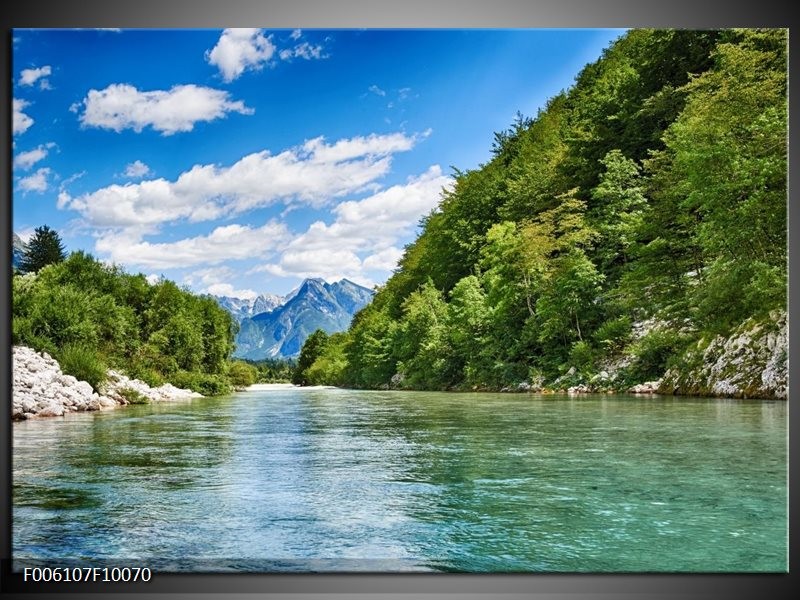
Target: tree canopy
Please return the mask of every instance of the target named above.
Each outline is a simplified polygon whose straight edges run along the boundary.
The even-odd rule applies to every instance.
[[[19,271],[23,273],[37,272],[45,266],[61,262],[66,258],[65,248],[58,233],[46,225],[35,228],[33,235],[27,243],[19,265]]]
[[[335,345],[324,346],[304,372],[323,374],[318,382],[364,387],[395,386],[432,389],[493,388],[541,377],[552,379],[576,372],[586,378],[614,363],[624,365],[620,374],[631,379],[656,376],[689,345],[708,335],[726,334],[751,316],[762,317],[786,305],[787,31],[779,29],[706,31],[641,29],[628,32],[581,71],[571,89],[551,99],[534,119],[519,115],[509,129],[494,135],[491,160],[472,171],[454,171],[455,186],[443,195],[438,208],[424,219],[419,237],[407,246],[396,271]]]

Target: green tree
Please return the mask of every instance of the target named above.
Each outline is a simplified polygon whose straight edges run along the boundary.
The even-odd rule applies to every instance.
[[[20,272],[24,273],[37,272],[47,265],[63,262],[66,257],[64,246],[57,232],[46,225],[35,228],[33,235],[27,244],[19,268]]]
[[[447,306],[441,293],[430,280],[407,298],[403,306],[403,317],[397,330],[395,341],[395,355],[398,359],[398,370],[404,377],[404,386],[414,388],[444,388],[452,384],[457,380],[458,370],[458,361],[449,344],[449,340]]]
[[[299,385],[309,385],[307,371],[314,363],[323,352],[328,342],[329,337],[327,333],[321,329],[318,329],[307,338],[302,347],[295,370],[292,376],[292,383]]]
[[[348,335],[342,331],[331,335],[323,351],[305,372],[309,383],[313,385],[341,385],[345,382],[344,378],[346,369],[348,364],[345,349],[348,342]]]

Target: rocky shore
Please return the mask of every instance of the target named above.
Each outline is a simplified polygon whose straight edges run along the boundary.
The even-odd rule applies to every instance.
[[[593,393],[626,393],[786,400],[788,391],[788,335],[787,312],[775,311],[761,320],[748,319],[729,335],[701,339],[681,356],[676,365],[666,371],[661,378],[632,385],[621,385],[618,378],[619,368],[625,366],[624,358],[615,365],[610,364],[597,375],[583,379],[573,367],[563,376],[550,383],[526,381],[502,388],[500,392],[567,393],[571,395]],[[652,323],[646,323],[639,335],[653,327]]]
[[[29,347],[15,346],[13,350],[12,379],[12,420],[21,420],[38,417],[62,416],[70,412],[103,410],[132,403],[143,403],[182,400],[201,396],[201,394],[167,384],[154,388],[137,379],[131,379],[118,371],[108,370],[106,381],[98,394],[90,384],[63,373],[58,362],[46,353],[38,353]]]

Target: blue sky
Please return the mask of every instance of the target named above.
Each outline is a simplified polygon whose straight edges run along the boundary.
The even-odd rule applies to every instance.
[[[405,246],[416,237],[418,220],[437,205],[442,189],[452,184],[452,168],[470,170],[489,160],[493,133],[510,127],[517,111],[533,117],[549,98],[572,85],[582,66],[595,60],[624,30],[38,30],[13,31],[13,228],[24,239],[43,223],[59,231],[68,251],[82,249],[134,272],[167,277],[196,291],[252,298],[256,293],[287,293],[306,277],[347,278],[368,286],[385,282]]]

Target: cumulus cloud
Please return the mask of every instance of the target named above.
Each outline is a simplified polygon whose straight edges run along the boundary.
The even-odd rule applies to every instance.
[[[43,193],[48,189],[49,185],[48,179],[51,173],[51,168],[41,168],[31,175],[20,179],[18,183],[18,188],[24,192],[34,191],[32,192]]]
[[[391,270],[403,253],[395,246],[399,239],[411,232],[421,218],[438,205],[442,190],[452,185],[452,178],[443,175],[439,166],[435,164],[420,176],[410,178],[405,184],[393,186],[359,201],[344,201],[332,210],[336,218],[330,225],[320,221],[311,224],[306,232],[296,237],[286,246],[277,262],[256,267],[253,272],[264,271],[275,275],[304,277],[319,276],[328,278],[345,277],[366,279],[365,270]]]
[[[132,163],[127,164],[124,173],[122,174],[126,177],[133,178],[139,178],[148,175],[151,171],[148,165],[139,160],[137,160]]]
[[[95,243],[96,251],[116,263],[139,266],[150,269],[163,269],[189,267],[200,265],[215,265],[230,260],[240,260],[266,256],[272,253],[290,237],[284,224],[272,220],[260,227],[233,224],[215,228],[210,234],[188,238],[174,242],[151,243],[143,240],[137,232],[109,232],[100,236]]]
[[[41,89],[50,89],[49,81],[45,78],[51,75],[52,71],[51,66],[47,65],[39,68],[23,69],[20,74],[18,82],[20,86],[34,86],[38,80]]]
[[[235,289],[230,283],[217,283],[209,286],[204,290],[208,293],[217,296],[225,296],[249,300],[253,300],[259,295],[253,289]]]
[[[228,92],[191,84],[175,86],[169,90],[141,91],[129,84],[113,84],[102,90],[91,89],[84,100],[69,109],[75,112],[84,109],[79,118],[82,125],[108,129],[118,132],[128,128],[140,133],[147,126],[166,135],[171,135],[180,132],[192,131],[196,122],[207,122],[222,118],[232,112],[248,115],[254,112],[241,101],[232,101]]]
[[[323,53],[323,45],[313,45],[307,42],[303,42],[291,48],[282,49],[279,53],[280,58],[283,60],[290,60],[293,58],[301,58],[307,60],[326,58],[326,57]]]
[[[51,142],[39,146],[29,151],[21,152],[15,155],[13,162],[14,169],[28,170],[34,166],[37,163],[47,157],[49,149],[53,148],[55,144]]]
[[[24,100],[15,98],[13,101],[13,134],[16,135],[23,133],[29,129],[34,124],[34,119],[27,115],[22,111],[31,104]]]
[[[375,253],[365,258],[362,263],[364,270],[390,271],[396,268],[400,259],[403,254],[403,250],[393,246],[391,246]]]
[[[291,40],[296,40],[300,38],[303,32],[299,29],[294,29],[290,35]]]
[[[378,86],[376,85],[372,85],[367,89],[371,92],[377,95],[382,96],[386,96],[386,92]]]
[[[390,169],[392,154],[412,149],[419,137],[396,133],[343,139],[329,145],[323,138],[315,138],[298,147],[273,155],[266,151],[247,155],[229,167],[214,165],[196,165],[173,181],[160,178],[122,185],[111,185],[75,198],[65,195],[59,198],[58,207],[77,210],[90,226],[110,228],[155,228],[162,223],[184,219],[195,222],[215,219],[282,202],[299,202],[316,207],[324,206],[333,198],[368,189]]]
[[[271,37],[266,37],[261,29],[253,28],[234,28],[224,30],[215,46],[210,50],[206,52],[206,60],[218,68],[225,82],[230,82],[238,78],[246,70],[259,70],[270,61],[276,51],[276,47],[273,43]]]

